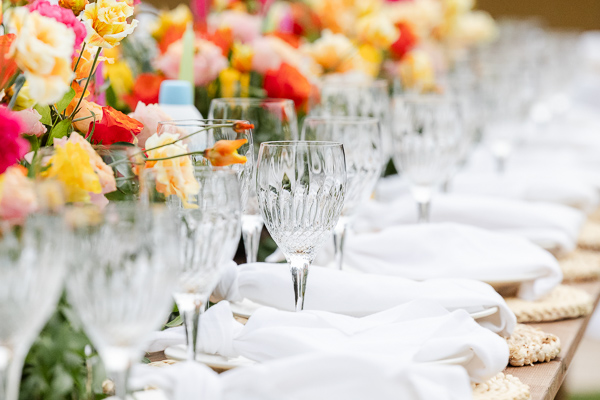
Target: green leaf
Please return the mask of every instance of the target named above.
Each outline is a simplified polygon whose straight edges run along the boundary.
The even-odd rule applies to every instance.
[[[171,321],[166,324],[166,327],[172,328],[173,327],[179,326],[183,324],[183,319],[181,315],[179,315]]]
[[[41,116],[40,122],[45,125],[52,125],[52,121],[50,107],[47,105],[43,105],[35,104],[34,108]]]
[[[74,98],[76,93],[74,89],[70,87],[70,89],[59,102],[56,103],[56,108],[59,113],[62,113],[73,99]]]
[[[48,140],[47,145],[49,146],[53,144],[53,140],[55,139],[61,138],[69,134],[69,130],[71,129],[71,120],[67,118],[67,119],[59,122],[51,131]]]
[[[107,104],[107,105],[116,109],[118,109],[118,99],[116,94],[112,86],[109,86],[106,91],[105,93]]]
[[[23,135],[24,138],[29,141],[30,145],[31,146],[30,151],[35,151],[39,149],[40,147],[39,141],[37,137],[33,135]]]

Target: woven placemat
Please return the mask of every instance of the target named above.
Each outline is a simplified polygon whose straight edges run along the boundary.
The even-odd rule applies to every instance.
[[[582,249],[578,249],[559,259],[559,263],[563,273],[563,280],[566,282],[580,282],[594,280],[600,278],[600,252]]]
[[[593,301],[591,296],[586,292],[581,289],[565,285],[558,285],[551,293],[536,301],[527,301],[517,298],[505,298],[506,302],[509,307],[515,314],[519,323],[530,322],[546,322],[578,317],[587,315],[593,311]]]
[[[149,366],[158,367],[163,367],[171,365],[178,363],[178,360],[166,359],[164,360],[148,363]]]
[[[560,339],[556,336],[552,334],[546,333],[539,329],[534,327],[522,324],[518,324],[510,338],[507,340],[510,352],[509,365],[517,367],[528,365],[532,365],[537,362],[548,362],[555,358],[560,352],[561,348]]]
[[[600,251],[600,222],[588,219],[582,228],[580,235],[578,239],[578,247],[582,249],[592,250],[596,251]]]
[[[500,373],[488,381],[480,384],[472,384],[473,390],[473,400],[527,400],[531,399],[530,390],[529,386],[521,382],[518,378],[508,374]]]
[[[599,222],[600,222],[600,207],[593,212],[588,215],[588,219],[592,221]]]

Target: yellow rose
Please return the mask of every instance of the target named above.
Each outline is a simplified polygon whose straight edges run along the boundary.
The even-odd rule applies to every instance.
[[[387,48],[399,38],[399,31],[398,29],[389,18],[382,14],[370,14],[360,19],[357,24],[357,31],[359,40],[376,47],[383,49]]]
[[[458,17],[451,33],[451,39],[459,45],[468,46],[478,43],[484,43],[493,41],[498,36],[498,29],[494,20],[486,11],[475,11],[464,14]]]
[[[232,49],[232,54],[231,63],[232,67],[243,73],[246,72],[250,72],[252,69],[252,63],[254,54],[251,46],[250,46],[235,42]]]
[[[153,159],[175,157],[167,160],[151,161],[146,162],[145,168],[152,168],[156,174],[156,190],[166,196],[176,195],[181,199],[184,207],[190,208],[194,208],[193,204],[188,203],[189,197],[198,194],[200,187],[198,181],[195,179],[193,165],[190,156],[183,156],[188,153],[187,146],[181,142],[173,143],[181,137],[177,134],[167,133],[166,132],[159,135],[155,134],[148,138],[145,145],[146,149],[151,149],[163,145],[168,145],[155,150],[147,150],[146,153],[149,159]]]
[[[58,5],[63,8],[70,9],[71,9],[76,16],[78,16],[81,12],[88,4],[88,0],[59,0]]]
[[[311,56],[314,61],[322,67],[327,72],[345,72],[355,68],[353,63],[358,55],[358,50],[351,40],[342,34],[336,34],[324,29],[322,37],[310,44],[303,46],[304,52]]]
[[[383,56],[380,50],[370,45],[366,44],[359,47],[359,52],[362,62],[358,69],[364,72],[368,75],[374,78],[379,75],[381,65],[383,60]]]
[[[133,15],[133,8],[123,1],[111,0],[99,0],[95,3],[88,4],[85,8],[82,15],[82,19],[88,31],[88,44],[105,48],[111,48],[117,45],[127,36],[133,32],[138,23],[135,19],[129,24],[126,20]]]
[[[41,104],[51,104],[59,101],[68,90],[73,77],[71,66],[71,59],[75,38],[73,31],[54,19],[42,16],[36,11],[30,12],[24,7],[19,7],[11,10],[8,18],[11,31],[17,34],[17,38],[13,44],[10,56],[14,55],[17,65],[24,73],[29,85],[29,93],[32,99]]]
[[[110,81],[111,85],[115,92],[118,98],[122,98],[133,90],[134,84],[134,79],[133,74],[127,62],[123,61],[118,61],[113,64],[105,65],[105,72]]]
[[[89,153],[81,144],[67,141],[64,146],[55,147],[55,152],[48,162],[49,168],[42,173],[42,177],[54,178],[64,183],[66,192],[66,197],[68,202],[90,202],[91,198],[89,193],[102,194],[102,188],[99,177],[92,166]]]
[[[17,95],[17,99],[15,105],[13,109],[16,111],[24,110],[25,109],[32,108],[37,102],[31,97],[29,88],[29,84],[27,80]]]
[[[151,28],[152,37],[159,42],[169,30],[177,27],[182,30],[186,28],[188,23],[193,21],[193,16],[189,8],[185,4],[180,4],[175,9],[167,11],[161,11],[158,19]]]

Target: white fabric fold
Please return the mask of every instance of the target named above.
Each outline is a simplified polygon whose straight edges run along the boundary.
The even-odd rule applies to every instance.
[[[165,395],[162,399],[175,400],[205,399],[216,400],[329,400],[334,399],[357,400],[371,399],[386,400],[463,400],[471,397],[471,389],[468,376],[463,368],[455,366],[398,363],[367,355],[318,354],[313,353],[244,368],[239,368],[219,374],[200,364],[186,362],[160,368],[136,364],[130,379],[131,388],[138,389],[150,386],[159,387]]]
[[[400,362],[434,362],[446,359],[473,355],[463,365],[473,380],[479,382],[487,380],[502,370],[508,362],[508,347],[505,339],[479,325],[463,309],[451,312],[432,302],[422,300],[408,303],[367,317],[357,318],[320,311],[286,312],[267,307],[258,309],[244,326],[233,319],[229,303],[223,301],[212,307],[202,317],[198,342],[199,349],[204,352],[232,357],[242,356],[258,362],[285,358],[310,353],[367,354]]]
[[[505,337],[510,336],[516,323],[515,317],[502,298],[492,287],[479,281],[464,279],[432,279],[420,282],[400,277],[371,274],[360,274],[315,266],[311,266],[308,278],[304,310],[318,310],[358,317],[374,314],[414,300],[425,299],[435,302],[450,311],[463,309],[470,313],[482,311],[498,306],[499,312],[476,321],[483,326]],[[290,273],[287,264],[260,263],[229,265],[224,268],[221,280],[213,293],[213,298],[239,302],[247,299],[259,304],[289,311],[294,311],[293,293]]]
[[[451,194],[439,194],[434,197],[431,206],[431,221],[436,223],[445,222],[455,222],[500,232],[521,236],[537,244],[558,254],[564,254],[575,249],[580,230],[585,220],[585,216],[581,211],[559,204],[536,202],[527,202],[519,200],[498,198],[486,196]],[[358,232],[375,232],[395,225],[417,223],[417,209],[412,196],[402,196],[389,204],[372,200],[361,207],[353,222],[353,229]]]
[[[424,280],[434,278],[465,278],[491,282],[500,282],[513,281],[518,278],[522,280],[519,291],[519,296],[527,300],[534,300],[546,294],[562,281],[562,273],[557,261],[550,253],[522,238],[512,235],[494,232],[470,226],[452,223],[426,224],[396,226],[376,233],[364,234],[347,233],[344,255],[344,267],[364,272],[386,275],[395,275],[418,280]],[[333,250],[330,246],[323,249],[315,262],[320,265],[327,265],[333,261]]]

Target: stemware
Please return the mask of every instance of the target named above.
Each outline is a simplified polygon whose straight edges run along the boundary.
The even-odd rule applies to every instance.
[[[319,86],[319,103],[312,106],[309,113],[310,116],[357,116],[377,118],[380,123],[382,146],[383,151],[382,164],[385,168],[392,155],[391,112],[391,107],[388,82],[384,80],[377,80],[373,81],[356,79],[330,79],[322,81]]]
[[[317,141],[329,141],[342,143],[344,147],[347,181],[346,191],[343,210],[334,232],[335,262],[337,267],[341,270],[343,261],[343,247],[345,234],[351,218],[358,206],[368,200],[381,173],[383,156],[380,129],[380,125],[377,119],[366,117],[319,117],[309,116],[304,121],[301,137],[302,140]]]
[[[429,222],[430,204],[434,189],[442,183],[458,158],[462,132],[460,125],[457,106],[454,101],[443,96],[429,95],[396,95],[394,99],[394,122],[393,126],[394,144],[394,163],[405,179],[409,182],[412,194],[418,205],[418,222]]]
[[[0,322],[0,399],[17,400],[19,396],[19,388],[24,360],[33,342],[56,307],[62,289],[65,269],[64,254],[64,221],[61,216],[36,213],[29,216],[19,227],[9,224],[7,220],[0,223]]]
[[[239,240],[241,228],[240,223],[241,210],[239,188],[236,172],[230,169],[210,167],[194,167],[194,177],[198,184],[198,193],[188,198],[186,205],[176,196],[172,195],[163,199],[171,209],[175,210],[180,221],[179,241],[181,245],[181,259],[182,267],[178,274],[179,284],[173,295],[179,311],[183,318],[186,334],[188,360],[195,360],[200,316],[205,311],[210,295],[218,282],[224,262],[232,259]],[[144,171],[142,181],[146,189],[156,181],[157,171],[151,169]],[[147,190],[155,195],[154,202],[160,195],[154,188]]]
[[[198,166],[209,166],[210,162],[203,154],[204,150],[211,148],[220,140],[231,140],[246,139],[247,143],[240,147],[237,151],[239,155],[246,157],[247,161],[241,164],[237,163],[226,167],[237,172],[239,183],[239,192],[241,196],[242,218],[242,236],[252,250],[252,253],[257,252],[259,235],[262,222],[256,197],[253,193],[255,189],[255,170],[253,144],[253,134],[251,129],[234,127],[231,125],[242,126],[248,121],[225,119],[227,120],[214,119],[208,120],[185,120],[160,122],[158,129],[159,136],[165,133],[177,134],[184,136],[189,135],[188,148],[192,154],[193,163]]]
[[[90,223],[77,224],[69,238],[71,250],[69,260],[70,268],[67,280],[67,293],[69,301],[78,315],[89,338],[98,351],[108,374],[113,380],[117,397],[124,400],[127,393],[127,378],[130,365],[142,357],[145,336],[165,322],[172,306],[172,293],[177,283],[177,273],[180,267],[176,217],[165,207],[141,207],[136,201],[108,204],[101,214],[88,218]],[[96,211],[92,208],[85,208],[80,212],[93,215]]]
[[[298,125],[294,102],[288,99],[268,98],[218,98],[211,101],[209,113],[209,118],[246,120],[253,124],[253,140],[256,154],[261,143],[266,141],[279,140],[298,140]],[[263,222],[259,215],[246,215],[242,227],[247,263],[257,262],[258,249]],[[256,196],[255,185],[251,185],[249,195],[250,201],[256,202]]]
[[[283,141],[262,143],[259,152],[257,168],[257,191],[260,209],[268,231],[284,254],[289,265],[292,276],[296,312],[303,309],[308,270],[318,251],[337,224],[343,207],[346,190],[346,170],[343,145],[335,142]]]

